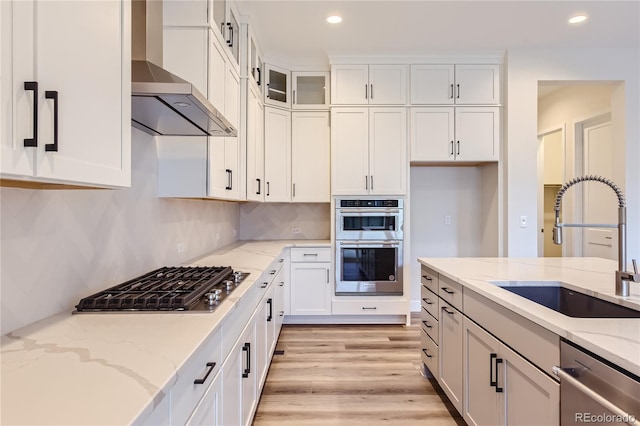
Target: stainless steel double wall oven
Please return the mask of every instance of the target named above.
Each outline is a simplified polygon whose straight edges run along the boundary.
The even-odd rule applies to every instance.
[[[403,295],[403,199],[365,199],[337,199],[335,217],[336,265],[336,295]]]

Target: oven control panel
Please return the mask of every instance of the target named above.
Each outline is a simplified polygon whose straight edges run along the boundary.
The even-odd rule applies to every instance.
[[[351,199],[346,200],[340,200],[340,207],[353,207],[357,208],[364,207],[399,207],[400,200],[396,199],[374,200],[367,200]]]

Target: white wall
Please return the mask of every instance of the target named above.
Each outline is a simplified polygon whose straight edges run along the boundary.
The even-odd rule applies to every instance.
[[[243,203],[240,208],[240,240],[298,239],[330,239],[331,223],[331,203],[264,203]],[[292,228],[297,228],[300,233],[293,233]]]
[[[585,81],[596,80],[625,82],[614,93],[612,101],[612,118],[616,125],[614,129],[614,148],[624,151],[624,164],[617,164],[615,168],[622,176],[612,178],[624,189],[627,198],[628,248],[628,258],[640,256],[640,166],[640,96],[640,55],[637,49],[556,49],[552,50],[522,49],[509,50],[506,57],[507,99],[506,111],[507,129],[504,151],[506,184],[504,198],[506,206],[505,210],[506,254],[510,257],[537,256],[537,224],[532,223],[526,228],[519,228],[519,216],[526,215],[530,218],[536,218],[537,204],[536,190],[537,162],[537,97],[538,81]]]
[[[180,264],[236,240],[239,223],[239,208],[237,204],[212,201],[159,199],[156,194],[157,182],[157,152],[154,140],[144,133],[132,128],[132,188],[123,190],[43,190],[8,188],[0,188],[1,335],[56,313],[72,309],[80,298],[162,266]],[[185,251],[179,254],[176,249],[179,242],[185,243]]]

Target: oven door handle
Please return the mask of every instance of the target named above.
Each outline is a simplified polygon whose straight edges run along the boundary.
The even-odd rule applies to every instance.
[[[348,214],[352,213],[359,214],[367,214],[390,213],[397,214],[401,213],[399,209],[360,209],[342,208],[338,209],[339,213],[344,214]]]
[[[553,373],[557,375],[561,379],[561,383],[564,381],[573,386],[578,390],[613,413],[615,415],[625,420],[625,423],[634,426],[640,426],[640,419],[637,419],[632,415],[628,413],[613,403],[578,380],[562,368],[555,365],[552,369]]]
[[[372,240],[361,240],[359,241],[339,241],[339,245],[356,246],[373,246],[396,247],[400,247],[401,242],[397,241],[388,241],[380,240],[382,241]]]

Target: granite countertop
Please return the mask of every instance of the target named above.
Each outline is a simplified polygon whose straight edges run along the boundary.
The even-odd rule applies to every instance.
[[[1,341],[0,424],[62,424],[66,425],[127,424],[144,420],[165,398],[176,380],[177,373],[203,341],[218,329],[222,319],[236,307],[236,303],[285,247],[331,246],[329,240],[279,240],[275,241],[239,241],[188,263],[192,265],[205,266],[231,265],[234,269],[252,273],[213,313],[183,313],[95,314],[73,315],[69,312],[58,314],[2,336]]]
[[[490,281],[524,280],[529,281],[562,281],[575,290],[635,309],[640,311],[640,283],[630,283],[631,295],[626,298],[615,296],[614,280],[618,262],[597,258],[419,258],[419,262],[456,281],[464,286],[513,311],[623,368],[640,377],[640,319],[626,318],[577,318],[569,317],[521,297],[490,283]]]

